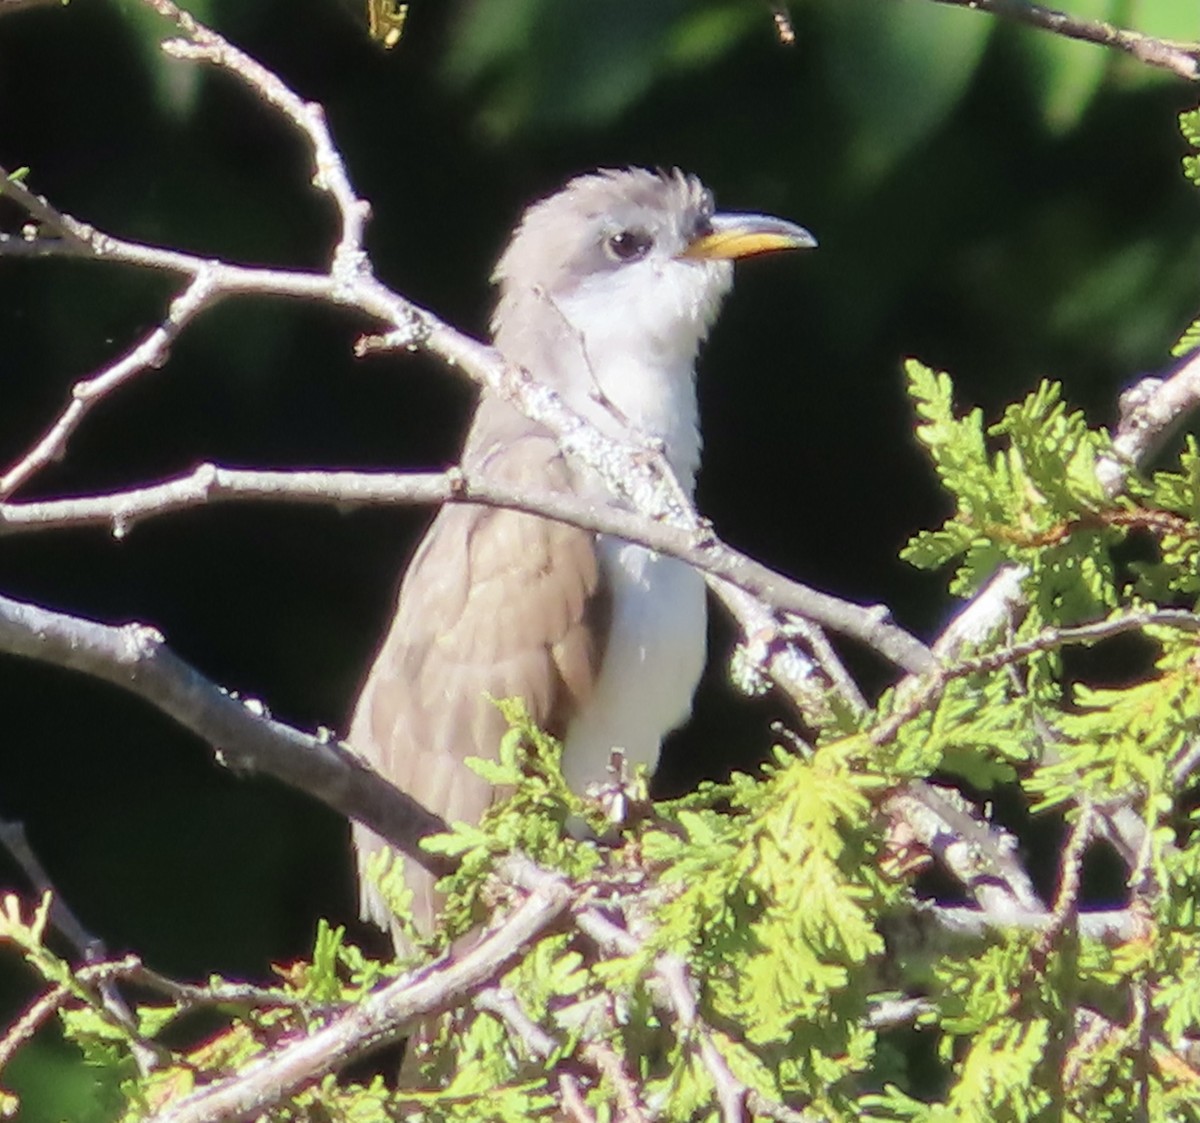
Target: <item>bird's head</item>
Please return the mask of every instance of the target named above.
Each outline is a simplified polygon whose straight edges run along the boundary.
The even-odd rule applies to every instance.
[[[732,262],[739,258],[774,251],[815,247],[816,241],[808,231],[792,223],[762,214],[717,213],[711,193],[700,181],[677,170],[662,172],[635,169],[603,170],[575,177],[559,192],[528,207],[492,275],[501,292],[492,326],[498,335],[519,315],[545,322],[536,312],[538,302],[563,312],[586,335],[589,323],[602,317],[615,324],[639,324],[651,338],[679,330],[693,337],[693,347],[704,336],[732,282]]]

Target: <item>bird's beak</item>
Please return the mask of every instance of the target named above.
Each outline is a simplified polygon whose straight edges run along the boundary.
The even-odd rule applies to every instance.
[[[706,260],[737,259],[775,251],[815,248],[818,242],[809,231],[793,223],[769,215],[730,213],[712,215],[710,229],[697,237],[685,248],[681,256],[685,258]]]

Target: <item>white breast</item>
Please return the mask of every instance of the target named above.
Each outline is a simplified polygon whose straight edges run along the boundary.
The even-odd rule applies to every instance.
[[[701,452],[694,375],[697,352],[732,277],[728,263],[696,264],[669,257],[584,279],[571,293],[555,297],[554,312],[574,329],[574,345],[559,356],[559,388],[567,401],[603,431],[618,437],[660,440],[684,490],[691,495]],[[662,738],[686,719],[706,660],[706,605],[704,579],[686,564],[620,540],[601,536],[598,544],[604,578],[612,584],[612,626],[595,692],[566,732],[563,765],[567,781],[576,792],[605,779],[612,748],[622,748],[629,764],[656,764]],[[610,501],[603,484],[581,468],[580,491]]]
[[[563,769],[571,788],[582,792],[588,783],[604,781],[612,748],[622,748],[629,763],[655,766],[662,737],[683,722],[691,712],[692,698],[704,666],[706,649],[706,607],[704,579],[686,564],[602,535],[599,545],[604,572],[613,585],[613,624],[595,694],[570,726],[565,739]]]

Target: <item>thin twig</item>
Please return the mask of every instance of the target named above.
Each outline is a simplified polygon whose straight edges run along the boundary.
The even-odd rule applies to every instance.
[[[319,1003],[300,999],[282,989],[258,986],[244,983],[215,983],[200,985],[181,983],[145,966],[137,956],[128,956],[122,963],[121,979],[159,993],[184,1009],[217,1005],[261,1008],[282,1007],[301,1009],[304,1013],[328,1016],[346,1009],[346,1003]]]
[[[71,402],[45,433],[0,480],[0,500],[6,499],[43,468],[62,457],[69,439],[95,405],[126,382],[142,372],[162,364],[173,341],[179,333],[213,298],[210,272],[202,270],[194,278],[182,295],[172,302],[166,320],[119,360],[95,375],[76,384],[71,390]]]
[[[1069,833],[1060,858],[1059,883],[1050,912],[1050,921],[1038,943],[1043,954],[1048,953],[1054,942],[1072,920],[1077,919],[1079,894],[1081,889],[1083,861],[1088,847],[1095,836],[1099,818],[1093,805],[1085,799],[1081,802],[1078,815]]]
[[[138,964],[136,957],[130,956],[121,960],[88,963],[72,971],[72,983],[57,984],[31,1004],[24,1014],[8,1029],[0,1043],[0,1072],[4,1069],[22,1044],[33,1036],[47,1019],[70,1003],[88,1002],[115,1027],[129,1037],[131,1053],[142,1075],[146,1075],[157,1066],[164,1050],[138,1032],[135,1018],[116,990],[117,981],[129,977]],[[83,992],[93,991],[99,998],[81,996]]]
[[[963,658],[953,665],[944,665],[925,680],[920,690],[909,695],[892,715],[873,729],[871,735],[873,743],[882,745],[891,741],[905,724],[934,705],[951,681],[974,674],[986,673],[1025,661],[1034,655],[1074,644],[1092,644],[1119,635],[1152,627],[1172,628],[1188,634],[1200,634],[1200,615],[1177,609],[1137,610],[1112,615],[1104,620],[1071,627],[1048,627],[1029,639],[984,653]]]
[[[18,175],[0,167],[0,195],[5,196],[26,212],[32,220],[32,224],[25,227],[19,235],[0,234],[0,247],[5,253],[14,252],[17,245],[33,245],[43,242],[48,233],[65,250],[87,253],[87,247],[74,225],[45,199],[31,190]]]
[[[0,1070],[5,1069],[22,1045],[33,1037],[47,1020],[55,1015],[62,1006],[72,998],[72,992],[66,984],[58,984],[32,1002],[22,1015],[11,1025],[0,1040]]]
[[[1175,43],[1121,28],[1106,22],[1086,19],[1024,0],[934,0],[939,3],[968,8],[1029,25],[1058,35],[1112,48],[1126,53],[1144,64],[1168,70],[1186,79],[1195,80],[1200,76],[1200,45],[1191,43]]]
[[[90,963],[106,954],[103,942],[84,927],[53,884],[48,873],[29,843],[23,823],[0,818],[0,842],[21,868],[30,884],[35,896],[42,897],[49,893],[51,898],[49,918],[56,929],[71,944],[81,958]]]
[[[110,965],[96,963],[108,954],[104,942],[86,929],[54,885],[47,871],[30,844],[22,822],[10,820],[0,820],[0,841],[24,872],[37,896],[50,898],[49,919],[54,928],[70,943],[86,964],[93,964],[106,969],[93,972],[103,1008],[116,1024],[131,1032],[136,1030],[136,1020],[116,985],[115,972],[108,969]],[[153,1048],[136,1036],[132,1048],[134,1059],[143,1075],[149,1072],[157,1062],[157,1054]],[[84,979],[82,968],[76,978]]]
[[[473,1008],[488,1011],[500,1018],[534,1058],[545,1062],[561,1047],[558,1041],[533,1021],[525,1011],[514,993],[506,988],[494,987],[479,993],[473,1000]],[[649,1123],[650,1115],[640,1100],[634,1080],[624,1069],[618,1058],[601,1042],[582,1040],[575,1051],[597,1074],[608,1077],[616,1096],[620,1119],[625,1123]],[[574,1073],[559,1072],[558,1083],[566,1108],[578,1119],[594,1118],[584,1102],[579,1080]]]

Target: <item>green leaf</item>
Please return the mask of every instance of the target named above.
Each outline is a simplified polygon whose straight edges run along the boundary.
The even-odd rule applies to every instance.
[[[1171,354],[1176,357],[1181,357],[1195,350],[1200,346],[1200,318],[1196,318],[1186,329],[1178,341],[1172,347]],[[1195,158],[1190,158],[1193,162],[1193,173],[1188,176],[1200,187],[1200,162]]]

